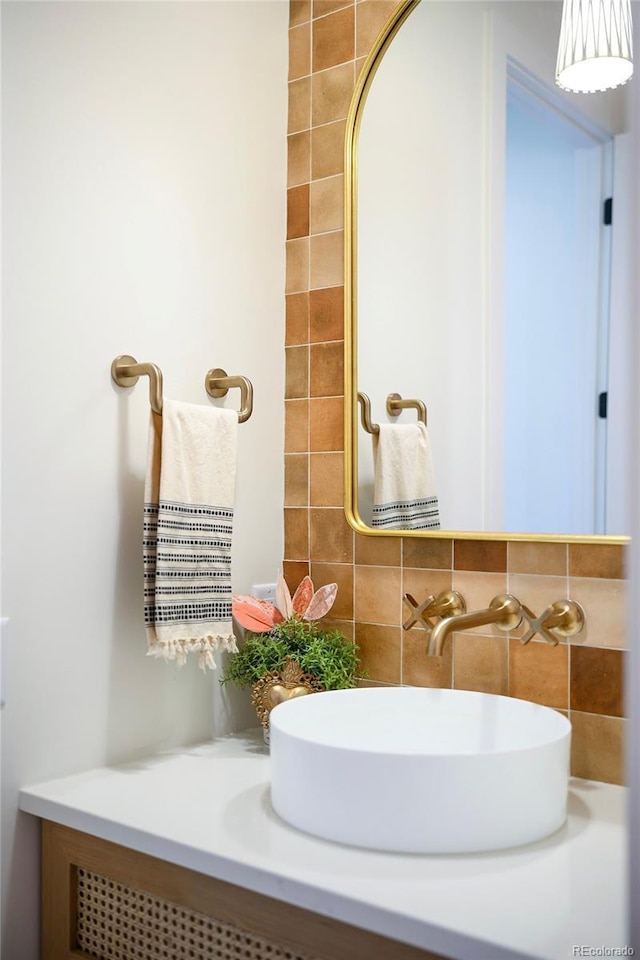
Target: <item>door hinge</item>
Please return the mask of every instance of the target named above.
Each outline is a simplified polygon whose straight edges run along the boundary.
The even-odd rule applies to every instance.
[[[598,403],[598,414],[599,418],[603,419],[607,419],[607,410],[608,392],[604,391],[599,394]]]
[[[603,209],[603,221],[604,225],[612,225],[612,214],[613,198],[609,197],[604,200]]]

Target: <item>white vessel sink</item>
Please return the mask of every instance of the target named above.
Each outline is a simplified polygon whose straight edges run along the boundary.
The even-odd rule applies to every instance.
[[[367,688],[319,693],[280,703],[270,714],[271,794],[274,811],[292,826],[325,839],[380,850],[421,853],[465,853],[510,847],[541,839],[559,829],[566,819],[571,725],[561,713],[530,702],[502,696],[457,690],[404,687],[400,688]]]

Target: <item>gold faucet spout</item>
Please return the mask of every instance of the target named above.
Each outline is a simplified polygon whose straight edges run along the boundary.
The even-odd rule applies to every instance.
[[[483,625],[493,624],[505,631],[515,629],[520,623],[522,619],[522,608],[519,600],[510,594],[503,594],[495,597],[491,602],[489,608],[446,617],[436,624],[431,633],[428,652],[429,656],[441,656],[446,639],[452,632],[470,629]]]

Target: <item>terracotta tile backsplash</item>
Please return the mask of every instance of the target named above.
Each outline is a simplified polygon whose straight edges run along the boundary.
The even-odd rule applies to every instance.
[[[290,23],[286,333],[284,573],[292,590],[308,572],[318,585],[334,581],[340,586],[330,622],[359,644],[368,682],[468,689],[521,697],[567,712],[573,724],[572,771],[576,776],[623,783],[624,706],[622,697],[626,630],[624,548],[617,545],[446,540],[360,536],[349,527],[343,509],[343,172],[345,122],[357,74],[384,24],[398,6],[394,0],[290,0]],[[450,636],[440,657],[426,656],[427,634],[420,626],[402,630],[411,610],[402,597],[407,592],[419,602],[452,586],[463,594],[469,609],[485,607],[496,593],[513,592],[537,614],[554,601],[569,596],[584,606],[588,627],[570,641],[553,646],[538,637],[522,646],[523,628],[506,634],[490,625]]]
[[[355,54],[355,7],[351,4],[344,7],[337,12],[331,13],[313,21],[312,60],[314,73],[325,70],[336,65],[352,61]]]
[[[309,75],[311,63],[311,51],[310,47],[311,29],[311,23],[307,22],[290,30],[289,39],[289,68],[288,77],[290,81]]]
[[[290,82],[289,86],[288,105],[288,126],[289,134],[291,134],[308,129],[310,125],[311,109],[311,102],[310,98],[311,90],[311,81],[309,77]]]
[[[366,675],[370,678],[390,684],[399,684],[401,680],[401,644],[400,627],[377,624],[372,625],[355,622],[355,641],[359,645],[362,665]]]
[[[314,182],[311,186],[309,199],[308,219],[311,234],[316,234],[343,229],[343,200],[344,176],[336,175]]]
[[[403,564],[407,567],[416,567],[433,570],[442,569],[451,570],[453,563],[453,541],[444,539],[425,540],[419,539],[407,538],[402,541],[403,555]]]
[[[625,722],[623,719],[571,711],[570,716],[572,725],[571,768],[574,776],[620,784],[624,782],[624,771],[623,767]]]
[[[309,504],[315,507],[328,506],[341,507],[343,502],[343,454],[339,453],[312,453],[309,457]]]
[[[314,128],[310,133],[310,152],[311,176],[314,181],[343,172],[343,161],[344,139],[346,124],[346,120],[340,120]]]
[[[343,230],[330,232],[312,236],[310,240],[310,282],[314,288],[334,286],[341,283],[343,276]]]
[[[291,454],[285,456],[285,506],[307,506],[309,491],[309,458],[304,454]]]
[[[287,240],[308,236],[310,225],[310,207],[309,202],[310,190],[308,183],[288,189],[287,202]]]
[[[401,645],[402,683],[410,685],[438,688],[443,687],[451,687],[453,678],[453,648],[451,644],[446,646],[441,657],[426,657],[426,635],[423,630],[413,629],[403,633]],[[366,635],[362,629],[360,635]]]
[[[343,447],[343,401],[341,397],[311,399],[310,404],[310,420],[309,449],[314,452],[327,451],[341,451]]]
[[[343,511],[339,508],[316,508],[310,511],[309,526],[309,556],[311,560],[341,563],[351,563],[353,559],[353,539]]]
[[[319,342],[338,341],[341,347],[343,346],[344,322],[344,291],[342,285],[338,286],[311,290],[309,294],[309,337],[312,343]]]
[[[533,574],[545,574],[549,576],[567,576],[567,545],[562,543],[535,543],[514,541],[508,543],[508,568],[512,573]]]
[[[289,136],[287,143],[288,167],[287,185],[291,186],[308,182],[311,168],[311,133],[307,130]]]
[[[518,640],[512,639],[509,643],[509,695],[566,711],[569,706],[569,647],[565,644],[551,645],[544,641],[535,639],[524,645]]]
[[[310,243],[308,238],[300,238],[287,241],[286,248],[286,293],[302,292],[308,284],[309,270],[309,259]]]
[[[625,577],[623,551],[615,545],[569,544],[568,551],[569,577],[592,577],[607,579],[621,579]]]
[[[310,295],[308,291],[286,296],[286,320],[285,345],[304,345],[308,343],[309,337],[309,311]]]
[[[570,703],[571,709],[615,717],[623,716],[623,667],[625,655],[623,651],[588,647],[571,647],[571,670]]]
[[[289,26],[293,27],[299,24],[309,21],[311,17],[312,0],[290,0],[289,7]]]
[[[461,540],[454,542],[454,568],[458,570],[503,572],[507,571],[507,543],[498,541]]]
[[[309,397],[309,347],[305,345],[286,347],[286,365],[285,398],[288,399]]]
[[[361,58],[367,55],[385,24],[398,5],[397,0],[361,0],[357,4],[356,47],[356,57]]]
[[[355,81],[355,66],[353,62],[336,66],[313,75],[311,87],[311,118],[313,127],[346,118]]]
[[[341,8],[348,6],[352,6],[351,0],[313,0],[313,18],[314,20],[332,13]]]
[[[310,393],[312,397],[323,397],[342,396],[343,384],[343,344],[338,341],[333,342],[312,344],[310,350],[311,375],[310,380]]]
[[[488,637],[464,633],[458,633],[453,636],[453,686],[458,689],[473,690],[502,695],[509,695],[509,671],[508,642],[506,636]]]

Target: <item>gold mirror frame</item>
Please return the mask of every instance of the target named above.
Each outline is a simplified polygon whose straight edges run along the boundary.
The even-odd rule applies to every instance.
[[[533,534],[509,532],[442,530],[437,531],[376,529],[365,524],[358,513],[358,470],[357,329],[357,151],[361,121],[368,93],[382,58],[398,31],[421,0],[404,0],[388,20],[373,46],[363,66],[353,94],[346,122],[344,160],[344,402],[344,508],[349,525],[359,534],[380,537],[419,537],[423,538],[544,542],[623,544],[630,540],[627,536],[559,534]]]

